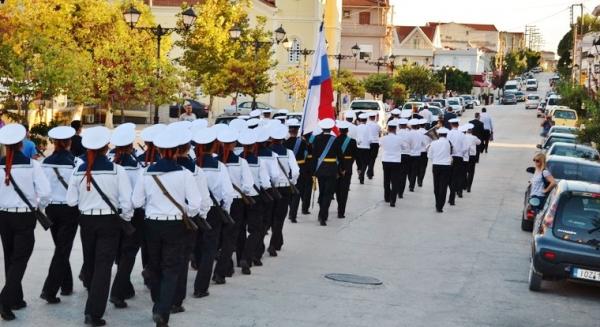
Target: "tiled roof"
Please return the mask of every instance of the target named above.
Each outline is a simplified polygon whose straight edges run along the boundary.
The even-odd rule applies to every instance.
[[[476,30],[483,31],[493,31],[497,32],[498,31],[494,24],[480,24],[460,23],[456,23],[454,24],[458,24],[469,27]],[[451,24],[449,23],[433,22],[429,22],[428,21],[427,26],[435,26],[445,24]]]
[[[421,29],[429,39],[432,43],[435,36],[436,27],[434,26],[420,26]]]
[[[343,6],[367,6],[371,7],[372,6],[389,7],[389,0],[343,0]]]
[[[272,7],[276,7],[276,0],[259,0],[262,2]]]
[[[396,31],[399,41],[401,42],[418,26],[396,26]],[[433,42],[433,37],[434,39],[436,27],[434,26],[420,26],[418,27],[422,30],[429,40]]]

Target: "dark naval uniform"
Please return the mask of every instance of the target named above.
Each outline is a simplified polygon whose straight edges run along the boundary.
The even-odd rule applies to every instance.
[[[352,174],[352,168],[358,152],[357,143],[355,140],[346,135],[340,135],[336,141],[340,146],[340,150],[342,158],[339,165],[341,174],[337,181],[336,188],[336,198],[338,205],[338,218],[345,218],[345,212],[348,196]]]
[[[340,172],[340,167],[337,162],[343,162],[340,140],[333,135],[329,134],[320,134],[315,137],[313,148],[313,152],[314,176],[317,176],[319,187],[319,196],[318,201],[320,208],[318,217],[321,225],[325,225],[328,218],[328,210],[334,194],[337,182],[337,178]],[[325,151],[331,137],[335,139],[327,152]],[[323,159],[319,165],[319,160],[323,155]]]
[[[307,162],[307,158],[310,153],[308,142],[301,137],[291,137],[283,142],[285,147],[293,151],[298,165],[300,169],[300,174],[296,186],[300,193],[297,195],[292,195],[290,201],[290,207],[289,218],[292,222],[296,222],[298,208],[302,199],[302,212],[305,213],[308,211],[312,188],[312,179],[310,166]]]

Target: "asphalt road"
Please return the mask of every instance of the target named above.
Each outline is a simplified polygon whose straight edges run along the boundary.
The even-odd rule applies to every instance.
[[[298,224],[285,223],[285,247],[278,258],[265,258],[263,267],[253,268],[251,276],[242,276],[239,271],[224,285],[211,285],[209,298],[185,300],[187,312],[172,316],[170,326],[496,326],[600,326],[599,288],[566,282],[555,283],[545,282],[541,293],[532,293],[526,288],[531,234],[520,231],[520,218],[524,188],[529,177],[524,168],[529,166],[538,141],[539,123],[533,110],[526,111],[520,103],[516,106],[490,106],[496,132],[489,154],[483,156],[477,168],[473,192],[460,199],[455,207],[446,206],[444,214],[435,214],[431,175],[428,169],[424,187],[408,194],[392,209],[383,201],[380,165],[376,171],[376,177],[360,186],[355,178],[351,188],[347,219],[341,220],[333,217],[327,227],[319,227],[315,215],[300,216]],[[74,295],[62,298],[61,305],[49,305],[38,298],[53,250],[50,234],[39,228],[36,232],[37,242],[24,281],[28,309],[17,312],[18,320],[1,326],[79,326],[83,324],[83,311],[86,293],[78,281]],[[116,310],[109,304],[105,317],[111,326],[152,326],[150,293],[142,286],[139,266],[133,271],[137,295],[125,310]],[[348,273],[376,277],[384,283],[380,286],[355,286],[324,279],[326,273]],[[71,259],[75,272],[81,264],[81,246],[78,238]],[[540,75],[540,94],[544,94],[549,74]],[[464,118],[470,119],[481,107],[468,111]]]

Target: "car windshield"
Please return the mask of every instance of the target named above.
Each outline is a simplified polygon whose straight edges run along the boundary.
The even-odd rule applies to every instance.
[[[541,98],[538,96],[533,96],[531,95],[526,98],[529,100],[538,100]]]
[[[432,102],[436,102],[443,106],[445,102],[444,99],[433,99]]]
[[[575,112],[571,111],[557,110],[554,113],[554,118],[563,119],[569,119],[573,120],[577,118],[576,117]]]
[[[583,192],[566,192],[560,199],[557,204],[553,229],[556,236],[565,240],[576,242],[586,242],[600,238],[600,194]]]
[[[507,90],[515,90],[517,89],[517,85],[515,84],[513,85],[505,85],[504,89]]]
[[[573,128],[559,127],[553,127],[550,132],[553,133],[564,133],[573,134],[577,134],[577,129]]]
[[[557,98],[551,98],[547,100],[549,101],[548,102],[547,105],[554,106],[559,104],[559,99]]]
[[[472,100],[473,98],[474,97],[470,96],[466,95],[468,96],[462,96],[463,99],[468,100]]]
[[[378,110],[379,108],[377,102],[367,101],[356,101],[351,104],[351,109],[356,110]]]
[[[536,84],[538,82],[534,81],[527,81],[527,84],[532,85],[532,84]]]
[[[555,137],[551,136],[546,142],[545,146],[544,148],[548,149],[551,145],[557,142],[571,143],[572,144],[576,143],[576,139],[572,138],[559,137]]]
[[[447,102],[451,105],[459,105],[459,102],[455,100],[450,100]]]
[[[516,94],[508,93],[504,95],[505,98],[510,99],[515,97],[515,95]]]
[[[551,173],[554,178],[559,179],[583,181],[594,183],[600,183],[600,167],[591,163],[587,164],[576,162],[548,161],[548,169]]]
[[[589,159],[594,160],[598,160],[598,153],[591,149],[573,146],[557,145],[551,148],[550,155],[555,155],[571,157]]]

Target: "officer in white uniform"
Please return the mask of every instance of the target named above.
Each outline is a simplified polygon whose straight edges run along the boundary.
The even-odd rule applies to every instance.
[[[110,294],[109,301],[117,308],[126,308],[127,304],[124,300],[132,298],[135,294],[135,290],[131,281],[131,273],[133,269],[138,251],[144,239],[144,210],[141,208],[136,208],[131,221],[136,230],[131,236],[121,232],[120,246],[117,258],[118,269],[114,279]],[[114,130],[111,138],[111,142],[115,147],[113,150],[112,162],[124,168],[133,187],[135,186],[141,173],[142,169],[140,164],[135,156],[133,144],[136,138],[135,125],[129,123],[120,125]]]
[[[432,171],[434,191],[436,207],[437,212],[442,213],[444,205],[446,201],[446,196],[449,185],[452,172],[452,158],[451,151],[452,145],[446,137],[449,131],[443,127],[436,130],[439,138],[431,143],[428,147],[428,157],[432,163]]]
[[[132,190],[128,176],[124,168],[109,161],[107,156],[110,133],[107,128],[99,126],[87,129],[83,132],[82,144],[87,150],[86,161],[77,168],[70,179],[66,197],[67,204],[73,207],[78,206],[81,214],[80,219],[80,229],[84,259],[88,263],[83,272],[84,284],[88,285],[88,297],[85,309],[85,323],[94,326],[101,326],[106,323],[102,318],[105,311],[109,293],[111,274],[111,269],[117,255],[121,224],[119,220],[130,221],[133,214],[131,199]],[[101,192],[105,194],[106,200],[101,196]]]
[[[468,148],[468,153],[469,157],[466,172],[466,184],[464,188],[470,194],[472,185],[474,179],[475,169],[477,161],[477,154],[478,149],[482,142],[479,138],[472,134],[472,132],[474,125],[469,122],[466,126],[466,133],[465,137]]]
[[[402,199],[405,189],[407,180],[409,176],[411,165],[411,152],[412,146],[410,134],[410,130],[408,128],[408,124],[409,120],[405,118],[398,119],[398,127],[396,130],[396,135],[402,140],[401,142],[406,145],[401,149],[401,159],[399,175],[398,198]]]
[[[398,192],[400,184],[402,153],[408,146],[408,144],[404,138],[399,137],[396,134],[396,130],[399,122],[398,119],[393,119],[388,122],[387,129],[388,134],[382,137],[379,143],[382,150],[382,160],[384,183],[384,200],[389,203],[391,207],[395,207],[396,200],[398,197]]]
[[[205,297],[209,295],[208,290],[214,267],[214,263],[218,250],[221,233],[224,223],[220,212],[229,213],[234,193],[227,167],[219,161],[216,153],[217,145],[215,145],[217,134],[214,127],[199,130],[194,132],[193,139],[195,143],[196,164],[203,170],[206,176],[209,190],[209,197],[214,198],[212,206],[207,215],[207,222],[211,225],[212,229],[208,231],[198,230],[196,246],[194,253],[198,267],[194,285],[194,297],[199,298]]]
[[[60,288],[62,295],[71,295],[73,288],[73,282],[71,266],[69,260],[70,255],[77,230],[79,213],[77,208],[69,207],[66,203],[66,194],[69,180],[75,166],[75,158],[70,151],[71,137],[75,135],[75,130],[69,126],[59,126],[50,130],[48,134],[54,145],[54,153],[43,160],[42,167],[51,186],[50,202],[46,210],[47,216],[54,222],[50,229],[55,246],[54,254],[50,266],[40,297],[50,303],[59,303],[61,299],[56,296]]]
[[[23,308],[27,305],[23,298],[22,279],[35,244],[34,231],[37,217],[31,211],[30,207],[43,209],[49,204],[51,188],[47,178],[38,162],[26,157],[21,151],[22,147],[22,142],[26,135],[26,129],[20,124],[9,124],[0,129],[0,144],[5,146],[5,156],[0,161],[0,236],[2,240],[5,274],[5,283],[0,294],[0,315],[3,320],[14,320],[15,316],[12,310],[18,310]],[[16,187],[20,189],[27,202],[15,191]]]
[[[427,131],[426,127],[430,126],[425,118],[419,120],[419,126],[420,124],[419,132],[421,133],[421,137],[423,141],[421,151],[419,169],[417,179],[417,183],[419,187],[422,187],[424,178],[426,171],[428,163],[427,150],[427,146],[431,143],[432,139],[426,135]]]
[[[358,124],[356,128],[357,154],[357,167],[359,180],[361,184],[364,184],[364,179],[368,166],[370,156],[371,140],[372,133],[371,135],[370,129],[367,125],[368,114],[364,113],[361,113],[358,118]]]
[[[422,163],[421,158],[421,153],[427,145],[427,143],[422,132],[419,130],[420,126],[420,120],[414,118],[409,120],[408,124],[411,130],[408,133],[411,148],[410,153],[409,183],[409,191],[414,193],[414,191],[421,166]]]
[[[185,253],[186,241],[186,227],[184,223],[184,216],[193,217],[198,214],[201,207],[200,191],[191,172],[177,164],[177,148],[180,144],[180,136],[167,129],[154,137],[153,142],[161,153],[161,159],[147,168],[134,190],[132,200],[134,207],[144,207],[146,216],[145,229],[149,257],[148,270],[150,274],[150,285],[151,295],[154,305],[152,310],[153,318],[157,326],[168,326],[169,318]]]
[[[378,155],[379,147],[379,138],[381,135],[381,128],[377,121],[377,112],[369,112],[369,120],[367,123],[369,130],[371,142],[370,145],[369,160],[367,170],[367,178],[372,179],[374,175],[374,168],[376,159]]]
[[[449,122],[452,128],[448,133],[448,139],[452,145],[452,155],[453,159],[452,164],[452,172],[450,188],[450,195],[448,203],[451,205],[455,205],[455,198],[457,194],[459,198],[462,198],[462,189],[464,182],[464,151],[465,153],[464,143],[465,135],[458,130],[459,124],[459,118],[454,118],[449,120]]]

